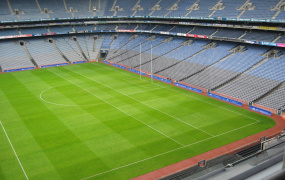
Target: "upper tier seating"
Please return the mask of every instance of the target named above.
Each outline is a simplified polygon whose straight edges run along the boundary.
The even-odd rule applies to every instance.
[[[255,6],[254,10],[249,10],[245,11],[245,13],[239,18],[252,18],[267,19],[271,19],[275,13],[277,11],[272,11],[271,9],[281,0],[263,0],[265,1],[257,0],[250,0],[250,4],[251,2],[253,6]]]
[[[241,12],[241,10],[236,10],[240,7],[245,3],[245,0],[224,0],[222,1],[224,8],[225,6],[225,8],[218,10],[211,16],[214,17],[224,17],[233,18],[237,18],[237,17]]]
[[[53,0],[48,1],[44,0],[38,0],[40,7],[40,9],[34,0],[9,0],[12,11],[19,9],[19,18],[14,12],[10,12],[7,1],[0,2],[0,21],[9,20],[41,19],[48,18],[71,18],[84,17],[103,16],[147,16],[192,17],[217,17],[236,18],[240,16],[240,18],[248,18],[271,19],[277,11],[277,9],[272,10],[272,8],[276,6],[279,0],[251,0],[247,3],[252,3],[249,9],[244,11],[241,7],[245,4],[246,0],[222,0],[216,11],[214,8],[220,0],[182,0],[178,1],[164,0],[146,0],[142,1],[134,0],[130,1],[126,0],[116,0],[100,1],[100,6],[98,0],[92,0],[90,5],[88,0],[83,1],[73,0],[65,0],[65,5],[63,1]],[[284,11],[281,11],[274,19],[285,19]],[[93,7],[97,9],[93,11]]]

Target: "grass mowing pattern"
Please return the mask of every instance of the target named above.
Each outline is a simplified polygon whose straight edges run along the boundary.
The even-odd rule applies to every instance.
[[[52,68],[5,74],[0,74],[0,119],[29,178],[30,179],[129,179],[194,156],[267,129],[275,125],[274,121],[264,116],[206,97],[156,81],[150,84],[150,79],[143,77],[141,81],[138,75],[102,64],[94,63]],[[2,129],[0,129],[0,179],[26,179],[23,172]]]

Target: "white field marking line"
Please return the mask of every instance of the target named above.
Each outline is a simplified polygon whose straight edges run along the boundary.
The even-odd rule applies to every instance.
[[[143,91],[134,92],[132,93],[128,93],[127,95],[131,95],[145,92],[156,90],[160,89],[162,88],[156,88],[152,89]]]
[[[55,103],[48,101],[44,99],[43,99],[42,95],[47,91],[53,88],[58,87],[56,86],[52,87],[51,87],[41,92],[40,97],[41,100],[47,103],[59,106],[86,106],[99,105],[104,103],[89,104],[85,105],[68,105]]]
[[[70,81],[64,78],[58,74],[49,70],[47,71],[49,71],[60,77],[65,80],[78,87],[94,96],[100,99],[106,103],[110,105],[115,108],[131,117],[136,120],[147,126],[152,129],[166,137],[182,146],[183,147],[185,146],[181,143],[177,141],[163,133],[149,125],[138,119],[126,112],[117,107],[98,96],[85,89]]]
[[[160,85],[155,84],[155,85],[165,89],[170,90],[177,93],[184,95],[193,99],[195,99],[202,102],[206,103],[219,108],[223,109],[236,114],[243,116],[256,121],[256,122],[260,122],[259,120],[252,118],[240,113],[234,111],[220,106],[214,104],[200,99],[196,98],[192,96],[188,95],[182,93],[171,89],[166,87],[164,87]]]
[[[120,167],[116,168],[100,173],[93,175],[79,180],[84,180],[101,175],[111,172],[116,170],[121,169],[125,167],[131,166],[131,165],[140,163],[141,162],[161,156],[175,151],[186,148],[199,143],[212,139],[216,137],[221,136],[226,134],[243,128],[257,123],[258,122],[254,122],[254,123],[249,124],[233,130],[220,134],[214,137],[210,137],[197,142],[186,145],[182,147],[177,148],[163,153],[150,157],[134,162]]]
[[[253,120],[257,122],[261,122],[260,121],[254,118],[249,117],[245,115],[232,110],[230,110],[226,108],[216,105],[200,99],[194,97],[180,92],[174,90],[166,87],[160,86],[162,85],[158,85],[154,83],[153,84],[162,88],[167,89],[172,91],[183,95],[189,97],[193,99],[199,100],[200,101],[214,106],[234,113],[248,118]],[[132,75],[125,73],[121,70],[119,69],[114,69],[108,68],[101,66],[100,67],[114,71],[119,73],[128,75],[129,76],[133,77]],[[149,82],[147,81],[142,79],[142,81]],[[98,65],[96,64],[92,64],[96,66]]]
[[[146,105],[144,106],[148,106],[148,107],[160,112],[161,113],[166,115],[189,126],[193,128],[203,132],[211,136],[215,136],[203,130],[188,123],[180,119],[166,113],[158,109],[151,106],[130,96],[111,87],[102,83],[99,82],[84,75],[82,75],[82,74],[65,67],[64,68],[69,70],[90,80],[97,83],[109,88],[110,89],[114,90],[115,91],[132,99],[140,103]]]
[[[125,79],[121,79],[132,84],[134,84],[143,88],[148,88],[137,83],[135,83],[131,81]]]
[[[29,180],[29,179],[20,161],[14,148],[7,134],[3,125],[1,121],[0,122],[0,123],[5,134],[7,139],[8,139],[8,141],[15,155],[22,170],[27,180]]]

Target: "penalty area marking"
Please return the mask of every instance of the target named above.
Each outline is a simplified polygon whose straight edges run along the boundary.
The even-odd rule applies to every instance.
[[[20,166],[27,180],[29,180],[29,179],[21,163],[15,150],[7,134],[3,125],[1,121],[0,122],[0,123],[4,132],[9,143],[14,153],[14,155],[15,155]]]
[[[40,99],[45,102],[49,104],[60,106],[86,106],[99,105],[104,103],[89,104],[83,105],[72,105],[64,104],[54,103],[46,100],[42,97],[45,92],[56,87],[59,87],[57,86],[53,86],[55,87],[51,87],[45,90],[40,93]]]

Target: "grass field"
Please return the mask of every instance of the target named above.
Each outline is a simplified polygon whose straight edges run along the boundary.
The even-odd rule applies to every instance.
[[[89,63],[77,65],[27,71],[0,75],[0,118],[1,122],[0,135],[0,179],[26,179],[25,175],[30,179],[76,179],[129,179],[197,155],[262,131],[274,126],[275,122],[271,119],[231,105],[156,81],[151,83],[150,79],[143,77],[141,81],[138,75],[99,63]]]

